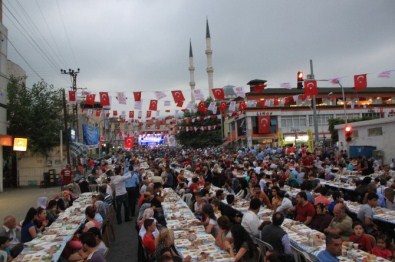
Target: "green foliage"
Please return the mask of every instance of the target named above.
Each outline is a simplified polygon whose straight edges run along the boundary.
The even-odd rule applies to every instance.
[[[222,139],[221,130],[219,127],[218,129],[209,131],[208,130],[202,131],[200,130],[196,132],[194,131],[182,131],[176,135],[176,138],[180,144],[191,147],[195,148],[209,146],[217,146],[223,143]],[[221,120],[220,120],[214,115],[216,117],[193,122],[191,121],[186,121],[186,118],[198,117],[213,116],[210,110],[207,114],[199,112],[192,112],[187,109],[184,113],[184,118],[181,124],[176,128],[179,130],[183,127],[196,127],[215,125],[221,124]],[[205,101],[207,107],[212,100],[213,99],[209,98]]]
[[[345,124],[345,120],[340,118],[335,118],[331,119],[328,119],[328,131],[330,131],[331,135],[332,142],[334,143],[338,142],[339,138],[338,136],[338,132],[335,128],[336,125]],[[348,123],[371,120],[379,117],[364,117],[362,118],[356,118],[348,119]]]
[[[58,90],[54,90],[53,86],[41,81],[35,84],[29,89],[24,86],[14,78],[11,78],[7,88],[9,102],[8,100],[7,118],[9,122],[8,132],[10,135],[17,136],[28,137],[28,142],[29,150],[45,155],[55,146],[59,144],[59,131],[63,129],[63,123],[62,104],[63,106],[62,93]]]

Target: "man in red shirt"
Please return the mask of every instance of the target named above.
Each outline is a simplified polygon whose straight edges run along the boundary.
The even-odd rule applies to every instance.
[[[143,237],[142,242],[143,246],[147,252],[149,256],[152,256],[154,253],[156,249],[156,243],[155,238],[153,234],[156,228],[156,223],[154,219],[145,219],[144,222],[144,227],[146,230],[146,232],[144,236]]]
[[[70,167],[71,166],[67,164],[65,168],[61,170],[61,185],[63,186],[67,185],[71,183],[73,178],[73,173]]]
[[[305,192],[299,192],[296,196],[297,205],[295,207],[291,208],[291,211],[295,211],[295,220],[304,223],[305,225],[309,225],[313,218],[315,214],[315,210],[314,205],[307,201],[307,196]]]

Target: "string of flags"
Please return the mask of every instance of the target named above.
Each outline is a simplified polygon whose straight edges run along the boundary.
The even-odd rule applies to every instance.
[[[245,110],[245,108],[252,108],[257,106],[258,101],[254,100],[249,100],[237,102],[233,101],[228,102],[224,101],[225,97],[225,93],[224,88],[213,88],[212,91],[213,96],[216,101],[211,102],[206,108],[205,97],[201,89],[197,89],[193,91],[193,95],[196,101],[200,101],[196,106],[192,100],[184,107],[186,100],[182,90],[174,90],[170,91],[172,97],[176,107],[183,111],[188,110],[192,111],[196,110],[201,113],[207,114],[210,110],[214,115],[218,112],[223,113],[227,111],[232,112]],[[310,97],[318,94],[317,80],[304,80],[304,94],[300,95],[288,96],[280,98],[266,99],[261,101],[263,107],[278,106],[291,102],[304,101]],[[158,109],[159,103],[163,101],[164,112],[170,112],[170,107],[172,106],[172,102],[164,91],[154,91],[155,99],[150,99],[146,113],[145,118],[152,118],[155,111],[157,117],[161,113]],[[104,111],[106,117],[110,117],[111,98],[108,92],[99,92],[99,103],[103,109],[87,109],[87,116],[93,116],[93,110],[95,110],[95,116],[100,117]],[[140,119],[143,117],[142,110],[143,106],[142,91],[133,91],[132,95],[134,102],[133,109],[128,112],[129,119],[135,119],[135,111],[137,111],[137,118]],[[354,80],[354,88],[356,91],[368,88],[368,81],[367,74],[359,74],[353,76]],[[85,105],[89,105],[94,106],[96,102],[96,94],[86,92],[84,101]],[[126,105],[128,97],[122,92],[116,92],[115,99],[122,105]],[[237,97],[245,98],[246,87],[233,87],[233,90]],[[386,70],[377,75],[378,78],[390,78],[395,70]],[[76,104],[76,91],[69,90],[69,104]],[[334,84],[339,84],[340,77],[329,79],[329,83]],[[291,88],[291,83],[281,83],[280,86],[284,88]],[[114,117],[118,116],[118,111],[113,109],[112,116]],[[126,118],[126,112],[122,111],[120,117]],[[180,110],[176,109],[176,114]]]

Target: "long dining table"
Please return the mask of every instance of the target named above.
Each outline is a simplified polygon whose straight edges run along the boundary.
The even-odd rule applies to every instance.
[[[74,201],[72,206],[68,207],[64,212],[60,213],[59,217],[40,235],[36,238],[29,242],[24,243],[24,248],[20,255],[19,255],[12,261],[21,262],[33,262],[46,261],[50,262],[59,260],[67,242],[71,240],[85,219],[85,208],[89,205],[91,205],[91,200],[92,192],[88,192],[80,195],[79,198]]]

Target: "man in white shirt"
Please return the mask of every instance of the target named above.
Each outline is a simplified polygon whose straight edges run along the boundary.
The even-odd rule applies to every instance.
[[[123,204],[124,206],[124,210],[125,222],[130,221],[129,215],[130,211],[128,203],[128,197],[126,188],[125,184],[125,180],[131,178],[131,174],[130,172],[126,175],[124,175],[123,168],[124,167],[119,166],[114,169],[115,176],[111,177],[111,184],[115,187],[116,203],[116,213],[117,223],[120,224],[122,223],[121,214],[121,209]]]
[[[260,234],[259,228],[260,224],[260,220],[257,214],[259,213],[260,207],[262,204],[260,200],[256,198],[254,198],[250,201],[250,205],[249,209],[243,216],[241,224],[249,234],[255,243],[254,238],[257,237],[259,238]]]
[[[278,195],[278,197],[281,202],[280,206],[277,207],[276,212],[281,212],[285,215],[287,215],[287,212],[289,208],[293,207],[291,200],[289,198],[285,197],[285,193],[284,192],[280,192]]]
[[[11,215],[5,216],[4,219],[3,225],[0,229],[0,236],[2,236],[6,237],[10,239],[10,245],[11,253],[12,257],[16,257],[22,250],[23,246],[20,241],[21,237],[21,230],[19,226],[17,226],[16,218]]]

